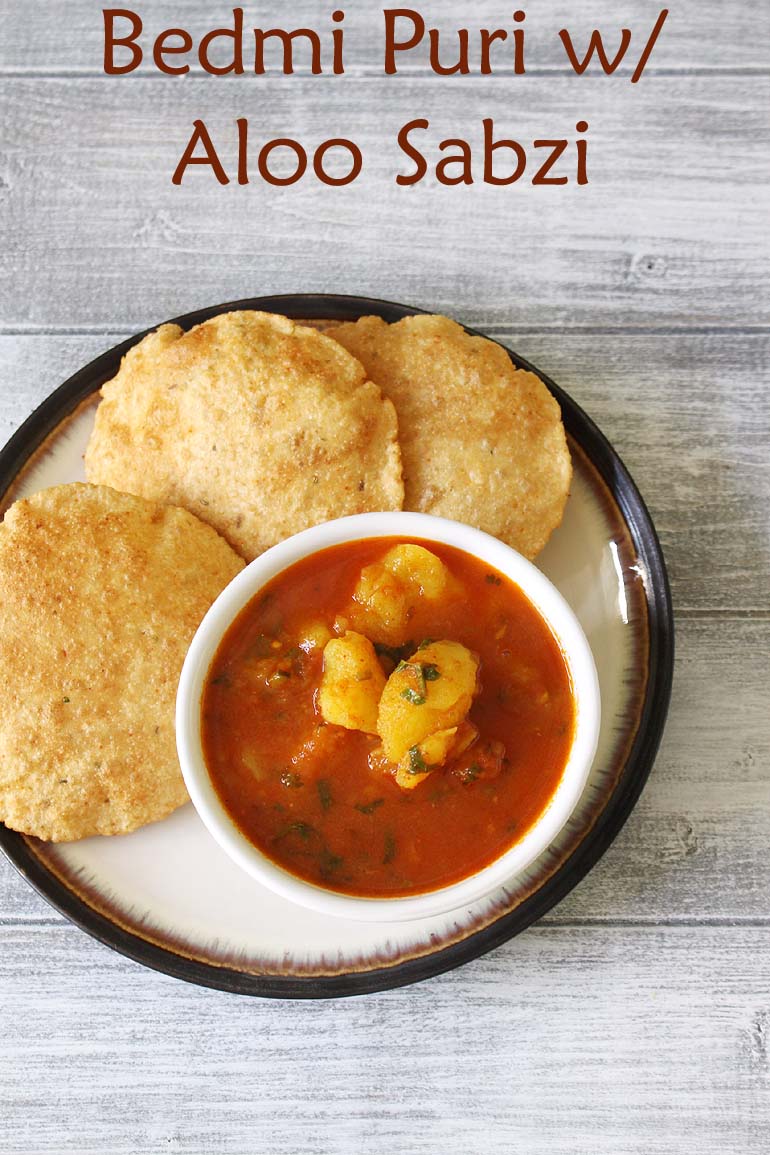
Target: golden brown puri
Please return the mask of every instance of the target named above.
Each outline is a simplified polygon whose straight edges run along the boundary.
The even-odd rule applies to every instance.
[[[215,317],[185,334],[179,327],[166,324],[127,353],[117,376],[103,387],[94,431],[85,456],[88,480],[186,508],[213,526],[248,560],[302,528],[345,514],[402,508],[403,490],[395,410],[353,357],[337,343],[317,331],[276,315],[256,312],[235,312]]]
[[[442,316],[413,316],[390,325],[376,316],[326,329],[327,334],[345,346],[363,365],[367,374],[396,405],[404,472],[405,507],[473,524],[506,542],[528,557],[537,555],[561,521],[571,481],[571,463],[558,405],[536,374],[516,369],[503,349],[491,340],[469,336],[460,325]]]
[[[12,505],[0,527],[0,694],[0,820],[12,828],[47,840],[64,841],[95,835],[123,833],[162,818],[188,800],[175,747],[174,710],[177,684],[191,637],[217,594],[243,567],[243,562],[216,532],[185,511],[99,487],[74,483],[49,489]]]

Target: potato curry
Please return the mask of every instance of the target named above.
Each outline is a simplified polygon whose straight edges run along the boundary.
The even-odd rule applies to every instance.
[[[521,839],[542,813],[559,783],[573,740],[575,709],[569,672],[558,643],[541,616],[515,584],[471,555],[442,544],[372,539],[332,547],[299,562],[276,577],[249,603],[226,633],[209,671],[203,697],[202,732],[206,762],[223,805],[245,836],[285,869],[325,888],[359,896],[400,897],[448,886],[480,870]]]

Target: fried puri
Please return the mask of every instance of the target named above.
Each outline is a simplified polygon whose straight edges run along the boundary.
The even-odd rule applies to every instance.
[[[0,527],[0,678],[3,707],[0,713],[0,820],[13,829],[48,840],[66,841],[98,834],[124,833],[163,818],[188,800],[177,758],[174,727],[175,693],[184,658],[197,626],[219,592],[243,568],[243,562],[215,531],[187,512],[100,487],[72,484],[49,489],[12,505]]]
[[[347,514],[402,508],[403,490],[395,409],[366,375],[360,363],[336,341],[281,316],[257,312],[234,312],[217,316],[186,333],[175,325],[164,325],[128,352],[115,379],[105,384],[85,460],[88,480],[162,502],[184,507],[216,528],[244,558],[251,559],[277,542],[310,525]]]
[[[455,519],[478,527],[499,538],[530,558],[537,555],[561,520],[571,481],[571,463],[558,405],[538,376],[515,368],[504,349],[492,341],[468,335],[461,326],[442,316],[409,317],[391,325],[373,316],[325,330],[363,364],[367,374],[396,406],[405,484],[405,508]]]

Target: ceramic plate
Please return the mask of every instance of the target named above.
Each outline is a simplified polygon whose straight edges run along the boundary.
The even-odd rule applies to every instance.
[[[594,424],[562,390],[540,373],[561,405],[576,472],[564,520],[537,562],[574,608],[592,646],[600,676],[603,719],[598,751],[584,794],[570,822],[550,848],[524,873],[489,898],[447,916],[394,924],[369,924],[324,917],[280,899],[239,871],[216,845],[189,804],[164,821],[125,836],[49,845],[0,827],[0,845],[27,880],[63,914],[105,944],[146,965],[188,981],[240,993],[279,997],[326,997],[369,992],[417,981],[473,959],[524,930],[569,892],[607,849],[635,804],[657,751],[669,700],[673,654],[673,623],[665,566],[655,531],[640,495],[622,463]],[[140,334],[101,356],[55,391],[19,430],[0,456],[2,511],[15,499],[53,485],[84,479],[82,458],[93,422],[99,387],[117,372],[122,355],[145,334]],[[385,302],[352,297],[297,295],[246,300],[203,310],[175,319],[185,329],[230,308],[270,310],[319,325],[376,313],[390,321],[421,311]],[[512,352],[516,365],[538,371]]]

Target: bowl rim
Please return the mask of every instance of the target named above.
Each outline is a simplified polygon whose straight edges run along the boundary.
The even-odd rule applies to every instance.
[[[503,542],[471,526],[426,514],[406,511],[385,511],[348,516],[321,523],[283,540],[250,563],[226,586],[204,617],[188,650],[178,687],[176,711],[177,749],[188,792],[202,822],[226,854],[244,871],[283,898],[327,915],[369,922],[405,921],[442,915],[491,897],[529,866],[554,840],[574,812],[589,776],[599,739],[601,712],[599,681],[591,649],[579,621],[561,593],[535,565]],[[402,897],[348,895],[304,880],[272,860],[239,830],[218,797],[205,762],[201,740],[201,698],[209,668],[224,635],[237,616],[268,582],[302,559],[336,545],[374,538],[389,538],[450,545],[479,558],[512,579],[545,620],[559,644],[569,670],[576,707],[576,721],[572,745],[558,785],[547,806],[521,839],[490,863],[453,884]]]

